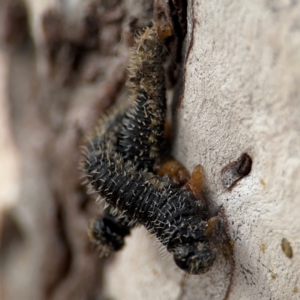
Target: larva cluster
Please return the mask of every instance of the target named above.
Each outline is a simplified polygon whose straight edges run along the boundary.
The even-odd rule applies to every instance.
[[[153,173],[153,165],[159,158],[164,148],[164,127],[166,107],[164,74],[161,57],[164,49],[162,41],[169,35],[171,31],[168,25],[162,27],[155,23],[152,28],[147,28],[137,40],[136,45],[131,53],[129,82],[132,92],[132,105],[126,108],[120,108],[111,112],[108,116],[104,118],[87,148],[84,168],[92,187],[104,198],[106,202],[117,210],[120,215],[124,215],[131,220],[130,225],[142,224],[152,233],[154,233],[161,242],[173,256],[176,264],[189,274],[199,274],[205,272],[213,265],[216,255],[209,245],[208,220],[206,202],[197,200],[191,191],[180,187],[167,177],[160,177]],[[103,232],[103,228],[98,231],[95,227],[94,236],[99,232]]]

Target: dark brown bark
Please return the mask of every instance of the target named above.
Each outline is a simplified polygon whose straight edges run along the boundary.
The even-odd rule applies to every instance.
[[[29,18],[28,9],[22,1],[2,1],[1,39],[8,55],[8,84],[7,89],[10,118],[14,141],[20,155],[20,195],[16,205],[3,213],[1,244],[1,277],[4,299],[99,299],[101,295],[102,271],[103,261],[88,239],[86,232],[90,218],[100,212],[92,195],[86,195],[86,187],[81,184],[79,165],[81,158],[80,147],[89,131],[96,125],[98,117],[115,102],[126,98],[127,92],[123,87],[125,82],[128,50],[133,43],[134,31],[150,23],[152,16],[152,5],[147,1],[141,2],[131,11],[131,1],[95,1],[82,8],[84,11],[79,18],[70,21],[69,13],[62,4],[58,9],[49,8],[39,15],[42,36],[40,40],[33,34],[34,28],[29,28]],[[35,37],[35,44],[31,37]]]

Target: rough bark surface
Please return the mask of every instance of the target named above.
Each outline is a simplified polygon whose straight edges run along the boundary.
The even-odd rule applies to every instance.
[[[128,246],[108,268],[106,277],[108,293],[122,299],[223,299],[227,293],[228,299],[299,299],[300,239],[299,204],[300,194],[300,100],[300,34],[300,3],[280,1],[241,2],[237,1],[199,1],[189,2],[188,13],[188,38],[186,52],[184,91],[176,112],[176,130],[173,150],[174,156],[190,169],[201,162],[205,170],[207,191],[210,200],[224,208],[230,233],[235,242],[234,247],[235,265],[232,272],[221,254],[214,267],[209,273],[199,276],[186,276],[174,268],[173,262],[161,258],[151,238],[146,238],[145,229],[139,229],[127,240]],[[240,158],[242,153],[248,153],[253,162],[251,173],[229,190],[222,183],[222,169]],[[282,241],[285,237],[293,251],[293,257],[289,258],[282,249]],[[231,289],[227,291],[231,271],[233,275]],[[118,282],[126,282],[127,286],[118,286]]]
[[[86,196],[85,188],[80,185],[78,165],[80,158],[79,146],[85,134],[95,126],[98,117],[113,103],[128,98],[124,87],[129,46],[133,45],[133,31],[148,25],[152,17],[152,1],[26,1],[25,10],[20,1],[7,1],[1,0],[1,38],[7,48],[1,54],[1,77],[5,82],[7,102],[1,106],[9,112],[8,126],[17,150],[18,168],[7,160],[1,164],[1,178],[17,178],[11,172],[19,174],[18,187],[12,186],[0,201],[16,199],[9,207],[1,210],[1,290],[3,299],[222,299],[298,299],[300,291],[300,220],[300,1],[199,1],[188,1],[188,32],[184,43],[183,86],[178,82],[174,92],[173,141],[173,155],[191,171],[200,162],[205,172],[205,190],[209,200],[216,207],[222,207],[228,230],[234,242],[233,261],[226,259],[219,250],[216,263],[208,273],[197,276],[187,276],[176,267],[169,254],[161,254],[161,248],[144,228],[136,228],[127,239],[125,248],[107,261],[100,260],[97,251],[91,247],[86,234],[89,218],[99,211],[92,196]],[[252,159],[251,173],[234,184],[224,184],[227,175],[244,152]],[[8,137],[2,141],[1,156],[7,155]],[[184,31],[184,23],[179,16],[176,25]],[[184,1],[170,1],[173,8]],[[173,77],[169,74],[169,86]]]

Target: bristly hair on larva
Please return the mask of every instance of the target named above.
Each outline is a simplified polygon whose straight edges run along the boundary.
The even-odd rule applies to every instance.
[[[208,210],[204,199],[197,199],[192,192],[175,184],[167,177],[160,177],[153,173],[153,167],[164,149],[164,126],[166,110],[165,83],[162,58],[163,48],[163,40],[169,35],[168,25],[153,24],[151,28],[145,29],[144,33],[137,38],[136,44],[131,53],[129,82],[132,92],[131,96],[132,102],[127,108],[117,109],[113,111],[106,117],[102,119],[101,124],[90,141],[85,154],[84,170],[91,185],[105,200],[108,204],[115,208],[120,214],[124,214],[134,224],[144,225],[151,233],[155,234],[158,239],[173,256],[174,260],[178,267],[190,274],[199,274],[208,271],[214,263],[216,256],[215,252],[209,247]],[[103,229],[101,223],[94,232],[102,234]],[[110,222],[109,228],[104,227],[104,231],[112,227]]]
[[[118,251],[123,248],[125,241],[125,237],[129,235],[131,230],[130,221],[126,216],[116,215],[110,212],[110,209],[107,209],[102,216],[91,220],[90,225],[88,231],[88,235],[92,243],[100,247],[101,254],[99,254],[103,257],[110,255],[113,252]]]
[[[169,23],[163,24],[156,24],[155,22],[151,28],[146,28],[143,33],[136,38],[135,46],[131,49],[129,61],[127,86],[129,87],[131,102],[128,108],[118,108],[118,112],[124,112],[124,116],[122,116],[122,125],[118,137],[118,150],[126,161],[134,161],[134,164],[140,169],[147,169],[152,171],[154,164],[165,150],[166,145],[164,133],[164,128],[166,116],[166,94],[164,70],[163,66],[164,40],[173,33]]]
[[[164,127],[166,115],[166,94],[164,70],[162,58],[164,51],[164,47],[163,40],[172,34],[171,26],[167,23],[163,25],[153,23],[153,27],[145,29],[144,33],[138,36],[135,45],[130,52],[127,86],[130,88],[131,98],[131,107],[127,110],[119,136],[118,145],[118,151],[124,153],[124,159],[134,161],[139,168],[144,168],[152,170],[155,162],[166,148],[164,133]]]
[[[146,28],[143,33],[137,36],[135,47],[132,48],[130,54],[130,63],[128,69],[129,76],[127,84],[130,88],[132,102],[129,108],[120,106],[112,110],[108,115],[101,118],[95,135],[90,138],[97,144],[97,136],[102,136],[106,134],[108,125],[114,120],[123,119],[122,124],[117,130],[120,131],[118,143],[118,150],[122,154],[125,161],[130,160],[134,162],[138,169],[145,169],[152,170],[154,164],[159,156],[159,152],[164,152],[166,143],[163,135],[161,134],[164,124],[166,108],[164,72],[162,62],[162,58],[164,50],[163,40],[172,35],[171,23],[166,23],[162,25],[154,23],[152,28]],[[113,209],[107,208],[101,217],[91,221],[88,232],[90,239],[94,244],[103,246],[101,250],[104,256],[110,255],[110,251],[118,251],[124,244],[124,239],[135,225],[135,221],[129,218],[124,218],[117,214],[112,214]],[[152,99],[148,99],[150,94]],[[152,110],[152,114],[148,113]]]

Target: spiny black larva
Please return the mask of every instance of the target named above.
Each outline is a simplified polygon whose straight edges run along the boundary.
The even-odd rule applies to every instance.
[[[154,163],[165,148],[164,130],[164,126],[166,115],[166,94],[164,71],[162,62],[162,58],[164,51],[163,39],[172,34],[169,25],[161,26],[157,24],[151,28],[147,28],[141,36],[136,39],[136,46],[130,51],[129,76],[127,84],[131,91],[131,98],[133,106],[125,112],[120,132],[118,134],[117,151],[123,154],[123,159],[133,161],[137,167],[152,170]]]
[[[162,26],[156,25],[157,31],[147,28],[144,33],[137,38],[135,47],[131,50],[130,55],[129,78],[127,84],[131,91],[132,107],[126,109],[121,107],[112,113],[113,115],[125,112],[122,116],[122,126],[117,129],[119,138],[118,139],[117,151],[122,155],[124,161],[132,160],[139,171],[140,168],[151,171],[155,162],[166,149],[166,143],[164,137],[164,125],[166,114],[166,106],[164,74],[162,63],[162,55],[164,51],[162,40],[171,35],[171,28],[168,23]],[[126,216],[121,216],[115,209],[107,208],[101,218],[92,220],[88,232],[90,239],[94,244],[101,245],[101,255],[107,256],[113,251],[117,251],[123,248],[115,245],[124,245],[124,239],[135,225],[135,221]],[[104,134],[102,131],[106,126],[106,121],[103,119],[100,125],[102,127],[99,131],[100,135]]]
[[[208,223],[207,208],[204,201],[197,200],[189,190],[181,188],[166,177],[160,177],[152,173],[153,162],[160,156],[161,146],[164,142],[163,131],[165,116],[165,87],[161,56],[163,49],[162,40],[166,35],[162,33],[160,25],[154,24],[154,26],[146,29],[143,35],[139,38],[131,55],[131,72],[129,81],[132,85],[133,106],[126,109],[115,110],[103,120],[95,136],[89,144],[85,157],[85,171],[92,186],[105,200],[109,204],[137,224],[142,224],[162,242],[170,253],[173,253],[175,263],[183,270],[190,274],[198,274],[206,272],[214,263],[216,256],[214,252],[210,247],[207,233]]]

